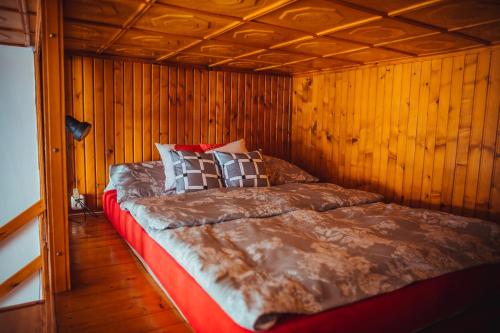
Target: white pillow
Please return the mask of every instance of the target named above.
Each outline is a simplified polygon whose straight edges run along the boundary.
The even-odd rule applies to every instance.
[[[204,153],[211,153],[215,151],[219,152],[230,153],[247,153],[248,151],[246,147],[245,141],[244,139],[241,139],[236,141],[227,144],[223,146],[209,150],[208,150]]]
[[[165,190],[171,190],[176,188],[176,181],[173,163],[171,158],[170,151],[175,149],[175,144],[165,144],[155,143],[156,147],[158,150],[163,163],[165,175]]]

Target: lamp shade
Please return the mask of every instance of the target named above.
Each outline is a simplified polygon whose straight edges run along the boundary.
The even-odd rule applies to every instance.
[[[76,140],[79,141],[83,140],[89,132],[91,128],[91,124],[86,122],[81,122],[72,117],[73,116],[66,115],[65,124],[66,130],[71,133]]]

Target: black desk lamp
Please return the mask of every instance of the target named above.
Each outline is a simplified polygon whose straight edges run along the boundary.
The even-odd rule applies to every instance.
[[[91,124],[86,122],[81,122],[77,120],[73,117],[69,115],[66,115],[65,122],[65,124],[66,130],[72,134],[74,139],[78,141],[82,141],[88,134],[89,133],[91,128]]]
[[[87,122],[81,122],[69,115],[66,115],[65,122],[65,126],[67,131],[72,134],[73,138],[78,141],[82,141],[89,133],[91,128],[91,124]],[[72,195],[73,199],[84,211],[84,213],[87,212],[95,216],[96,215],[85,203],[80,197],[78,192],[73,191]],[[69,151],[69,144],[68,149]]]

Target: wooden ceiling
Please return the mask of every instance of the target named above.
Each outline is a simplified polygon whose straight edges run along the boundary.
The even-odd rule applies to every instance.
[[[500,43],[500,1],[450,0],[64,0],[65,48],[70,51],[146,59],[157,62],[175,62],[201,65],[216,68],[252,71],[299,73],[348,67],[389,60],[441,53]],[[37,0],[0,0],[0,42],[15,45],[33,45]]]
[[[35,46],[37,22],[36,14],[38,6],[38,0],[0,0],[0,44],[18,46]]]

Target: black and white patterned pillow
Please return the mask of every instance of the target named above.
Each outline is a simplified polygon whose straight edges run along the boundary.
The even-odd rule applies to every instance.
[[[225,153],[216,151],[214,153],[221,167],[224,180],[226,187],[269,187],[269,182],[268,177],[262,155],[259,151],[255,151],[244,153]]]
[[[203,190],[223,187],[221,173],[218,165],[213,154],[184,151],[170,151],[176,178],[176,193],[183,193]]]

